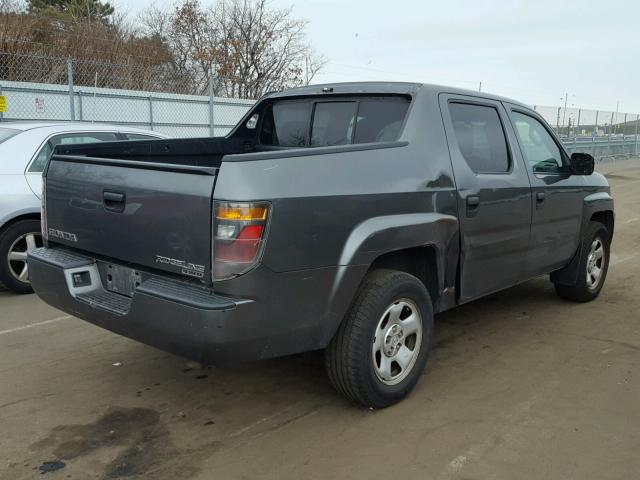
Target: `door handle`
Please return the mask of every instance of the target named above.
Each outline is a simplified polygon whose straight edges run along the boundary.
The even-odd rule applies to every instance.
[[[470,216],[468,217],[474,216],[477,212],[480,202],[479,196],[475,195],[471,195],[466,197],[467,212],[467,216]]]
[[[123,193],[108,191],[103,191],[103,202],[106,210],[120,213],[124,211],[125,205],[125,194]]]
[[[546,198],[546,193],[544,192],[537,192],[536,195],[536,204],[538,208],[542,207],[543,204]]]

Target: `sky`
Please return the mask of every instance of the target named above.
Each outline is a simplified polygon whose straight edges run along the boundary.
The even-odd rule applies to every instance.
[[[392,80],[433,83],[478,90],[482,81],[482,90],[512,98],[533,105],[563,105],[566,93],[568,106],[634,113],[640,113],[640,1],[620,0],[610,4],[606,1],[544,0],[513,1],[505,0],[388,1],[370,0],[314,0],[298,1],[272,0],[272,6],[278,8],[292,7],[294,15],[308,20],[307,35],[315,50],[327,56],[328,62],[313,83],[373,80]],[[132,16],[151,4],[152,0],[120,0],[119,9],[128,10]],[[170,8],[174,0],[155,0],[157,6]],[[200,0],[205,6],[216,0]]]

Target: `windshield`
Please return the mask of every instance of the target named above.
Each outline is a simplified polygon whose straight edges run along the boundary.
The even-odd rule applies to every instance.
[[[0,143],[1,143],[20,132],[20,130],[18,130],[7,128],[0,128]]]

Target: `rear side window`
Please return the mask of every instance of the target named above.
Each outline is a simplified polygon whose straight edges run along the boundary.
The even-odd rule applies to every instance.
[[[52,137],[42,147],[29,167],[28,171],[32,173],[41,173],[44,169],[54,147],[59,144],[66,145],[75,144],[94,143],[104,141],[114,141],[118,140],[117,134],[110,132],[90,132],[86,133],[79,133],[63,134]]]
[[[0,128],[0,143],[1,143],[10,138],[20,133],[20,132],[21,131],[12,129],[6,128]]]
[[[346,97],[332,101],[316,101],[309,99],[290,101],[276,101],[265,109],[258,139],[262,145],[289,147],[312,147],[396,141],[399,137],[410,102],[409,97],[397,96],[383,96],[379,97]]]
[[[504,132],[498,112],[494,107],[459,103],[449,103],[449,109],[459,150],[470,168],[477,173],[506,173],[509,169],[509,156]]]
[[[126,139],[129,140],[149,140],[158,139],[158,137],[150,135],[134,133],[128,133],[124,133]]]

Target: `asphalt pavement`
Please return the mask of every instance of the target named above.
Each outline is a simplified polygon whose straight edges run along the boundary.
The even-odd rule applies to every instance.
[[[105,331],[47,306],[34,295],[19,296],[0,291],[0,478],[14,480],[35,478],[68,479],[136,478],[153,479],[491,479],[639,479],[640,473],[640,167],[623,163],[601,167],[612,183],[616,206],[616,231],[609,274],[602,295],[593,303],[577,304],[558,299],[546,277],[534,280],[437,316],[434,349],[427,369],[415,391],[405,401],[387,410],[373,411],[352,406],[335,394],[326,378],[319,352],[225,368],[206,368]]]

